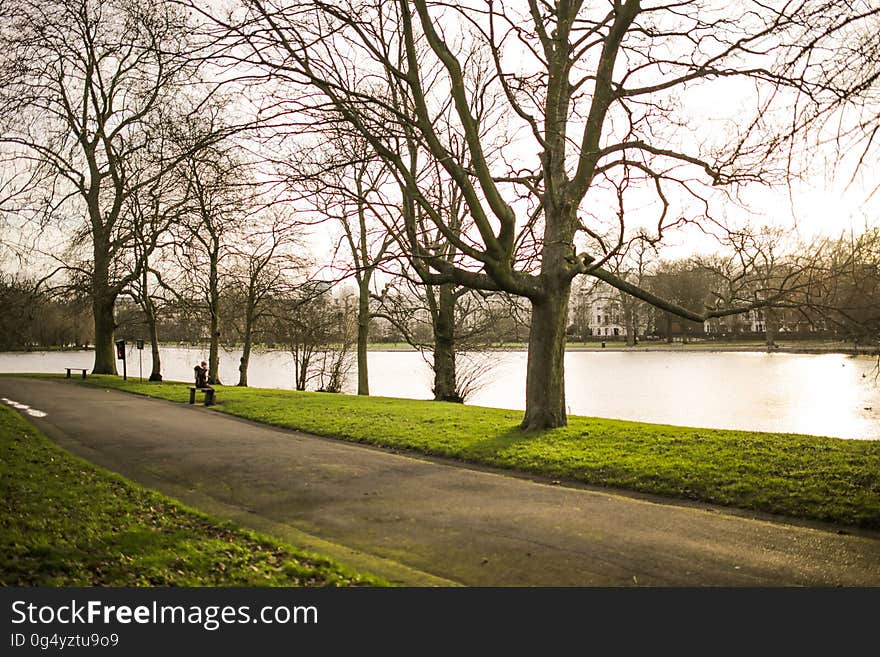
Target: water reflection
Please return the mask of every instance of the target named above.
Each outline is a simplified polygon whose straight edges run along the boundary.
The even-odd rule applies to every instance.
[[[880,439],[880,386],[875,377],[876,358],[831,354],[821,355],[750,353],[746,352],[714,353],[610,352],[569,352],[566,357],[567,401],[569,413],[692,426],[800,433],[864,439]],[[411,352],[369,352],[370,386],[373,395],[423,399],[431,397],[431,371],[419,354]],[[524,352],[491,353],[494,365],[481,389],[469,400],[470,404],[515,409],[524,409],[526,356]],[[0,354],[0,372],[63,372],[65,367],[91,367],[92,352],[37,352],[33,353]],[[248,379],[253,387],[293,388],[292,359],[286,352],[268,351],[253,354]],[[204,348],[165,347],[162,351],[165,378],[172,380],[191,380],[193,366],[208,355]],[[240,352],[228,351],[221,353],[221,380],[229,386],[237,383]],[[128,375],[139,376],[139,352],[133,349],[128,354]],[[150,353],[142,352],[144,376],[150,372]],[[355,372],[347,380],[346,392],[356,392]]]

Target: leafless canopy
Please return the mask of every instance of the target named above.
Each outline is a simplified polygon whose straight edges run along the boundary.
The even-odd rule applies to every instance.
[[[269,70],[279,79],[318,91],[296,96],[296,110],[344,117],[392,166],[422,212],[443,231],[446,223],[422,190],[422,176],[429,161],[437,162],[462,191],[476,230],[462,237],[444,231],[462,253],[455,265],[421,252],[438,277],[485,289],[499,289],[536,299],[545,294],[547,277],[569,280],[579,273],[597,274],[616,285],[616,279],[599,268],[634,237],[658,238],[690,208],[692,220],[706,215],[684,197],[703,199],[706,187],[779,180],[786,175],[786,155],[795,138],[866,81],[828,73],[842,68],[838,47],[878,11],[867,3],[801,0],[774,8],[758,2],[608,2],[604,6],[572,2],[506,2],[495,0],[449,3],[421,0],[291,3],[251,0],[245,18],[227,25],[237,36],[235,56]],[[654,212],[653,229],[626,224],[636,204]],[[486,158],[494,138],[512,140],[502,158]],[[414,250],[421,244],[414,220],[410,218]],[[716,109],[704,106],[713,93],[718,99]]]

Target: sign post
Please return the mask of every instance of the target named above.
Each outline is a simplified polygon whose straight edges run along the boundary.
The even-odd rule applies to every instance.
[[[118,340],[115,342],[117,350],[117,359],[122,360],[123,364],[123,376],[124,380],[127,380],[126,353],[125,355],[125,340]]]
[[[136,339],[136,346],[139,351],[139,379],[142,383],[142,357],[144,346],[144,339]]]

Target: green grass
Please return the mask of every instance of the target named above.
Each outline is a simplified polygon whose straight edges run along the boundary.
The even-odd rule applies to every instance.
[[[571,416],[567,427],[538,433],[518,430],[521,412],[437,402],[218,386],[216,410],[249,419],[322,435],[542,475],[549,477],[806,518],[880,529],[880,441],[847,440],[798,435],[690,428]],[[101,385],[184,403],[188,400],[187,383],[140,383],[109,376],[93,376],[76,384]]]
[[[155,492],[149,491],[72,455],[58,447],[11,410],[0,405],[0,586],[340,586],[385,584],[377,578],[353,573],[328,559],[307,554],[291,546],[203,515]]]

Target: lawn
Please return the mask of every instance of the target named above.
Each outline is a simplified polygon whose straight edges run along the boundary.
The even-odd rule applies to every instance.
[[[305,553],[292,546],[191,510],[164,496],[145,489],[74,456],[54,444],[13,411],[0,404],[0,586],[341,586],[386,584],[380,579],[355,573],[325,558]]]
[[[518,429],[521,412],[437,402],[218,386],[216,410],[249,419],[316,434],[542,475],[554,479],[611,487],[868,528],[880,528],[880,441],[848,440],[797,435],[691,428],[572,416],[567,427],[542,432],[524,432]],[[89,379],[69,382],[75,385],[100,385],[184,403],[188,398],[187,383],[124,381],[118,377],[91,375]]]

